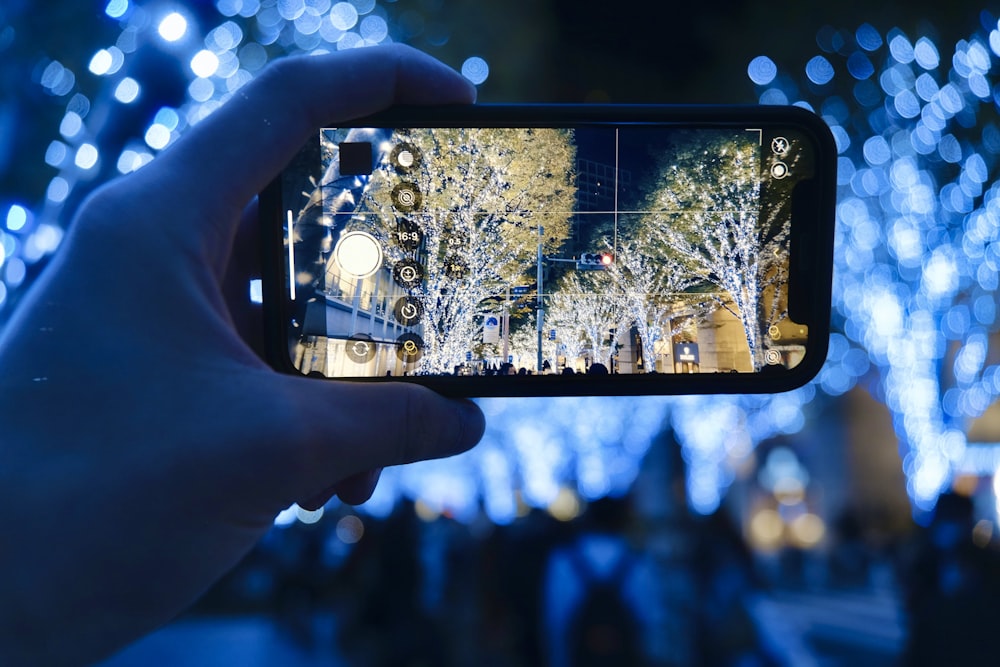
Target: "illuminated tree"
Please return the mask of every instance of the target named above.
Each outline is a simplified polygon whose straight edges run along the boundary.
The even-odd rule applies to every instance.
[[[622,335],[628,325],[628,312],[622,293],[618,291],[612,278],[603,271],[583,272],[570,272],[560,281],[556,290],[548,296],[546,319],[556,329],[560,341],[567,345],[567,358],[571,349],[581,342],[591,350],[592,361],[602,363],[610,368],[612,358]]]
[[[510,350],[515,359],[515,365],[534,368],[537,362],[538,340],[538,334],[535,314],[531,314],[520,326],[512,331],[510,339]],[[542,359],[548,361],[552,369],[556,369],[557,353],[557,342],[549,338],[548,331],[554,328],[554,324],[546,314],[543,323],[545,328],[542,338]]]
[[[742,322],[750,358],[755,371],[765,366],[764,354],[770,327],[785,317],[781,295],[788,276],[780,258],[787,246],[790,223],[784,206],[773,206],[761,214],[761,164],[756,134],[721,132],[707,136],[687,135],[670,150],[661,164],[659,178],[647,204],[649,212],[642,221],[648,235],[689,272],[690,277],[717,286],[729,297],[716,297],[717,304],[730,312]]]
[[[481,331],[481,301],[498,295],[535,272],[539,240],[545,252],[554,252],[569,234],[569,220],[575,193],[573,182],[575,151],[571,132],[557,129],[468,128],[400,131],[392,134],[357,208],[365,226],[384,242],[390,264],[416,260],[424,276],[410,291],[424,303],[422,327],[426,348],[421,364],[421,372],[444,372],[461,362]]]
[[[668,255],[654,258],[650,253],[643,250],[648,244],[648,239],[621,243],[613,261],[606,270],[625,315],[625,321],[636,328],[641,342],[646,373],[655,370],[656,342],[665,339],[670,341],[673,336],[683,331],[692,318],[702,317],[715,308],[713,299],[707,295],[687,292],[700,283],[676,256]]]

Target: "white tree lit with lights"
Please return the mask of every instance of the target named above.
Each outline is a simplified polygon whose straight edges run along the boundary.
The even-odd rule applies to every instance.
[[[583,341],[585,350],[589,351],[592,363],[600,363],[610,369],[612,365],[612,358],[627,329],[628,315],[622,294],[615,289],[613,279],[602,271],[587,272],[571,272],[562,279],[556,289],[547,299],[549,311],[554,322],[559,322],[559,335],[566,341]]]
[[[389,144],[404,148],[412,162],[402,167],[398,164],[399,152],[387,151],[385,159],[372,175],[357,209],[385,242],[389,261],[394,264],[407,259],[419,259],[425,277],[412,291],[424,304],[422,327],[425,348],[419,372],[438,373],[452,371],[481,340],[483,300],[506,295],[507,290],[535,273],[539,241],[544,252],[554,252],[567,236],[575,191],[572,179],[575,152],[570,131],[554,129],[463,128],[459,129],[413,130],[394,134]],[[391,242],[401,225],[418,232],[422,247],[416,250]]]
[[[884,35],[870,24],[836,33],[837,40],[823,42],[826,51],[807,62],[801,88],[788,77],[776,77],[777,67],[763,55],[752,63],[749,71],[764,103],[797,103],[817,110],[832,128],[840,152],[837,243],[834,296],[841,329],[833,334],[829,362],[819,378],[820,385],[833,395],[849,389],[874,363],[879,375],[874,391],[891,411],[902,446],[909,493],[917,509],[928,510],[957,473],[993,474],[1000,459],[987,448],[970,448],[965,431],[968,421],[981,415],[1000,395],[1000,367],[990,362],[997,326],[996,298],[1000,226],[1000,201],[996,185],[1000,140],[991,74],[1000,50],[1000,28],[985,12],[981,30],[942,54],[932,36],[910,36],[895,28]]]
[[[615,286],[614,293],[619,295],[624,313],[623,320],[637,330],[642,348],[642,358],[645,362],[644,372],[654,372],[658,341],[664,340],[668,343],[691,324],[714,310],[716,300],[704,295],[686,293],[697,285],[698,281],[675,256],[667,254],[655,258],[643,249],[646,243],[639,241],[621,243],[612,263],[606,270]]]
[[[691,139],[680,143],[663,158],[657,189],[649,198],[648,208],[651,212],[642,220],[649,236],[664,247],[667,255],[674,254],[691,275],[718,287],[729,297],[716,299],[719,306],[728,310],[742,322],[752,366],[756,372],[766,366],[765,349],[769,341],[769,329],[785,316],[777,307],[787,274],[779,258],[784,256],[791,218],[760,215],[761,187],[760,150],[753,133],[734,136],[727,132],[707,139]]]

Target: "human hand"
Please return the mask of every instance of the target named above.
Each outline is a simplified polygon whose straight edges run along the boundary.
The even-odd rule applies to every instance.
[[[472,402],[447,400],[414,384],[347,384],[276,374],[265,365],[237,329],[245,315],[226,302],[223,286],[242,272],[233,266],[246,255],[232,252],[244,208],[320,125],[361,116],[397,103],[470,103],[475,89],[453,71],[417,51],[399,45],[279,60],[142,170],[101,188],[82,206],[57,257],[38,280],[0,338],[0,510],[4,536],[0,550],[0,664],[78,664],[96,660],[171,619],[241,558],[293,501],[315,508],[336,494],[349,503],[368,499],[381,467],[454,454],[473,446],[483,434],[483,416]]]

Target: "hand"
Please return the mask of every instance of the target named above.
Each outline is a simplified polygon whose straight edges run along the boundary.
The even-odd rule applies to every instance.
[[[246,255],[233,251],[243,210],[319,126],[364,115],[396,103],[471,103],[475,89],[457,74],[424,54],[399,45],[279,60],[145,168],[98,190],[82,207],[57,257],[42,275],[0,338],[0,481],[0,665],[78,664],[96,660],[171,619],[239,560],[271,526],[275,515],[295,501],[315,508],[336,494],[349,503],[368,499],[382,467],[459,453],[478,442],[484,427],[482,413],[470,402],[449,400],[411,384],[346,384],[275,374],[261,360],[235,325],[247,315],[226,304],[224,285],[241,272],[234,263]]]

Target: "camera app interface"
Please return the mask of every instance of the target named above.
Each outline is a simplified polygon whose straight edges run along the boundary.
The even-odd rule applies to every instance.
[[[807,142],[795,133],[751,128],[707,129],[630,124],[550,128],[326,128],[305,148],[282,177],[289,353],[299,371],[334,377],[469,375],[752,373],[775,367],[793,368],[805,355],[808,327],[790,320],[787,310],[788,264],[792,194],[796,183],[813,175]]]

